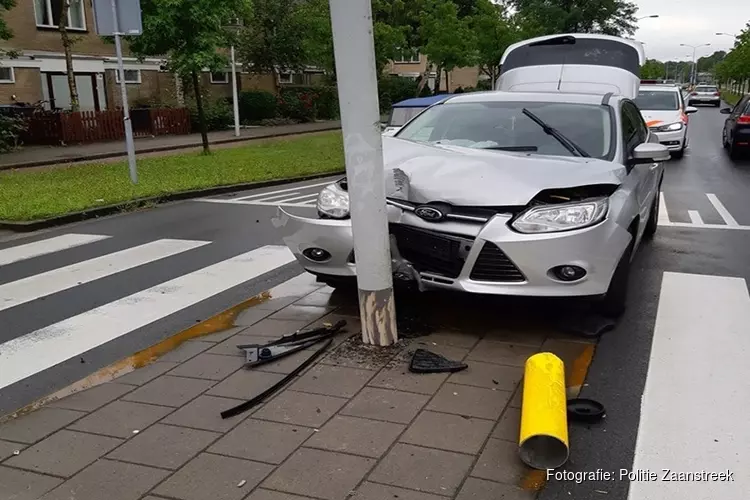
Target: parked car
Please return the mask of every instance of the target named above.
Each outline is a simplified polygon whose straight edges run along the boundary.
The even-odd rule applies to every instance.
[[[411,119],[430,106],[435,104],[449,97],[449,93],[431,96],[414,98],[404,100],[392,105],[392,107],[389,118],[384,127],[383,134],[387,136],[392,136]]]
[[[721,102],[721,94],[717,86],[711,85],[697,85],[690,93],[688,97],[688,105],[692,106],[696,104],[710,104],[716,107],[719,107]]]
[[[734,107],[721,109],[720,113],[729,115],[726,120],[723,128],[722,139],[723,145],[728,151],[732,159],[737,159],[744,153],[750,152],[750,94],[743,96]]]
[[[483,294],[568,297],[595,296],[602,312],[617,315],[624,309],[631,260],[643,239],[651,238],[657,229],[660,187],[669,151],[648,128],[632,100],[613,94],[497,91],[453,96],[429,108],[409,122],[392,137],[383,137],[387,203],[394,277],[417,284],[420,290],[444,289]],[[335,287],[351,284],[356,274],[346,177],[322,189],[317,202],[318,218],[301,217],[279,208],[279,224],[287,227],[285,242],[303,267],[323,282]]]
[[[660,143],[668,147],[673,158],[682,158],[688,145],[688,128],[689,122],[688,115],[698,111],[696,107],[685,106],[680,88],[673,85],[662,85],[642,84],[638,95],[634,101],[640,110],[646,124],[656,135]]]

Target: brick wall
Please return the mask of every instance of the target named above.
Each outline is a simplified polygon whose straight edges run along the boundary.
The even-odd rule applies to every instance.
[[[12,95],[16,95],[17,100],[20,102],[34,103],[42,99],[41,78],[39,69],[35,68],[14,68],[15,80],[15,84],[5,83],[0,84],[0,104],[13,104]]]
[[[130,83],[126,84],[129,106],[134,107],[145,105],[176,105],[176,88],[173,74],[154,70],[141,70],[141,84]],[[105,77],[105,85],[108,108],[120,107],[122,102],[120,86],[116,79],[116,70],[106,70]]]
[[[63,48],[59,32],[52,28],[37,28],[35,19],[34,0],[17,0],[17,6],[4,14],[5,22],[13,29],[14,36],[11,40],[3,41],[0,45],[5,48],[12,48],[18,50],[29,50],[63,52]],[[76,40],[73,49],[73,54],[90,55],[114,56],[115,52],[114,44],[105,43],[95,32],[92,5],[91,0],[83,0],[86,23],[86,30],[69,30],[70,36]]]

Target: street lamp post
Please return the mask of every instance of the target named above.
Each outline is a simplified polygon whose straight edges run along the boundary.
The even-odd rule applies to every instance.
[[[232,94],[233,98],[234,129],[234,135],[238,138],[240,135],[240,125],[238,103],[238,95],[237,82],[236,69],[235,48],[233,43],[230,47],[231,61]]]
[[[329,0],[339,101],[341,116],[350,211],[352,227],[363,343],[381,346],[391,345],[398,341],[393,289],[382,144],[378,98],[371,0]]]
[[[637,18],[636,17],[636,21],[639,21],[644,19],[653,18],[657,18],[661,17],[657,14],[655,15],[650,15]]]
[[[697,48],[712,45],[709,43],[705,44],[698,45],[680,44],[680,46],[691,48],[693,49],[692,60],[692,67],[691,84],[695,86],[697,78],[696,55]]]
[[[720,32],[715,33],[716,36],[729,36],[733,38],[736,38],[736,35],[728,33]]]

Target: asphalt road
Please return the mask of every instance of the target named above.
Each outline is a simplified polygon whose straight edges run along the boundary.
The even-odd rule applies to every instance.
[[[104,333],[123,330],[103,344],[101,338],[77,339],[68,346],[81,354],[57,363],[54,347],[29,351],[37,354],[27,359],[32,375],[16,381],[0,372],[0,415],[35,400],[129,354],[135,352],[297,274],[300,268],[283,253],[282,234],[270,223],[279,203],[298,213],[313,214],[316,191],[334,178],[166,205],[150,210],[90,221],[29,236],[0,235],[0,297],[11,297],[14,303],[0,301],[0,357],[10,344],[21,353],[30,346],[22,339],[62,338],[79,325],[96,326]],[[581,396],[596,398],[608,408],[605,422],[590,427],[570,426],[571,455],[565,470],[582,471],[632,469],[641,414],[641,400],[647,378],[664,271],[750,279],[750,231],[742,228],[750,226],[750,162],[733,163],[721,146],[721,128],[725,117],[715,108],[706,107],[690,117],[690,148],[683,159],[669,162],[663,188],[662,222],[654,240],[642,247],[634,262],[629,308],[615,330],[601,338]],[[593,499],[626,500],[630,483],[619,481],[550,481],[540,499]],[[241,274],[220,267],[252,251],[265,253],[269,265],[245,265]],[[170,311],[159,296],[167,291],[184,301]],[[205,290],[205,296],[191,296],[189,289]]]

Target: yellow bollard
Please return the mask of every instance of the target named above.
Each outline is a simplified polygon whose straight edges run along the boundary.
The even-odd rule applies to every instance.
[[[561,359],[551,353],[544,352],[533,355],[526,360],[523,387],[522,410],[519,443],[519,452],[521,460],[530,467],[543,470],[559,468],[567,461],[569,453],[568,444],[567,407],[564,365]]]

